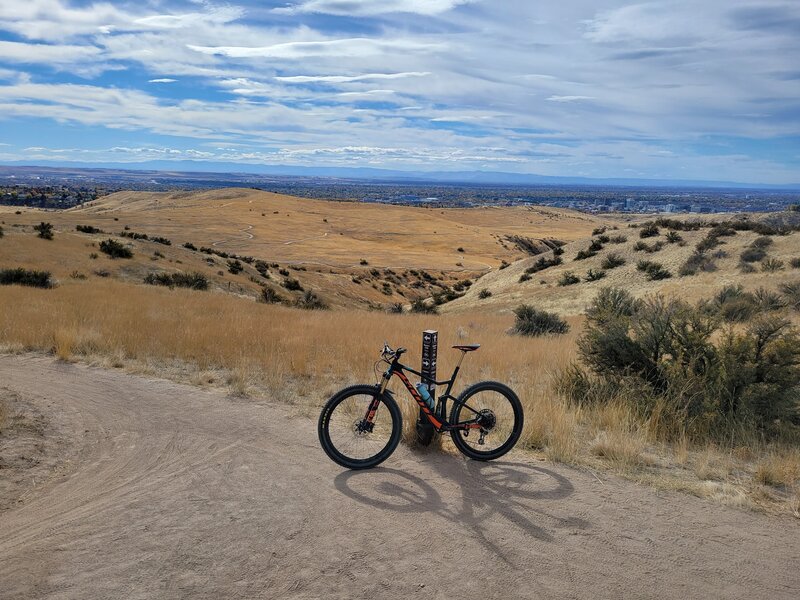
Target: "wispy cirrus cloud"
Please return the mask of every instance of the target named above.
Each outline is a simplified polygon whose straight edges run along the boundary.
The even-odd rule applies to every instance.
[[[286,83],[345,83],[386,79],[387,80],[398,79],[409,77],[424,77],[432,74],[429,72],[405,72],[403,73],[368,73],[354,76],[332,75],[307,75],[285,76],[277,76],[273,79]]]
[[[96,46],[84,45],[41,44],[7,41],[0,41],[0,61],[31,64],[42,63],[53,65],[73,64],[97,58],[102,55],[102,50]]]
[[[190,49],[204,54],[222,56],[230,58],[266,58],[299,59],[316,56],[350,58],[378,56],[388,52],[425,52],[442,48],[442,44],[419,42],[401,39],[344,38],[327,40],[290,42],[258,47],[226,46],[209,46],[187,45]]]
[[[283,7],[274,9],[274,12],[286,14],[313,13],[348,16],[374,16],[389,13],[414,13],[424,15],[437,15],[453,9],[461,5],[473,3],[480,0],[372,0],[368,1],[350,0],[308,0]]]

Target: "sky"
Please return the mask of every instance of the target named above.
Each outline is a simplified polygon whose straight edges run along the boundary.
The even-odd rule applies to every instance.
[[[800,0],[669,0],[633,3],[610,0],[564,0],[557,2],[509,0],[294,0],[219,3],[201,0],[140,0],[136,2],[91,2],[60,0],[0,0],[0,162],[145,165],[149,161],[197,161],[204,164],[360,167],[421,171],[494,171],[558,176],[708,180],[775,184],[800,183]]]

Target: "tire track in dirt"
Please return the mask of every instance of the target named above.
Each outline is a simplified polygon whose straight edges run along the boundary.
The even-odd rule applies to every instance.
[[[0,587],[3,598],[383,598],[422,593],[427,597],[508,598],[797,598],[800,588],[795,559],[800,550],[797,522],[729,509],[685,495],[660,493],[611,477],[603,481],[571,468],[534,461],[520,453],[496,463],[479,463],[440,454],[414,454],[403,447],[380,468],[364,472],[342,471],[319,450],[313,423],[269,402],[224,397],[223,393],[35,357],[0,357],[0,381],[39,405],[42,412],[67,411],[75,431],[68,467],[27,497],[23,504],[0,514]]]

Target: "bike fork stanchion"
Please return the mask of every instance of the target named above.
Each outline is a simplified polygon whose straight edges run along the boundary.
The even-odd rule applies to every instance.
[[[422,345],[422,362],[421,366],[422,382],[427,385],[429,393],[434,400],[434,407],[436,406],[435,397],[436,365],[438,349],[438,331],[432,330],[426,330],[423,332]],[[424,414],[420,408],[416,428],[419,443],[423,446],[428,446],[432,442],[435,431],[433,426]]]

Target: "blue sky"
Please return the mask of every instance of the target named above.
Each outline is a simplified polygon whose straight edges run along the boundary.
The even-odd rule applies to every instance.
[[[26,0],[0,3],[0,162],[123,163],[132,168],[152,160],[203,161],[210,163],[367,167],[412,170],[481,170],[568,176],[724,180],[757,183],[798,183],[800,176],[800,4],[797,0],[673,0],[634,3],[606,0],[525,1],[515,0],[313,0],[216,3],[206,1],[70,2],[66,0]]]

